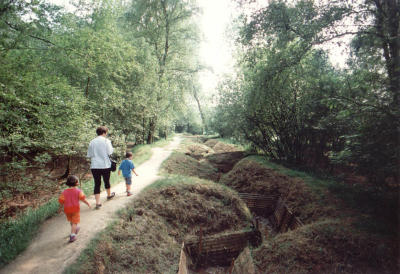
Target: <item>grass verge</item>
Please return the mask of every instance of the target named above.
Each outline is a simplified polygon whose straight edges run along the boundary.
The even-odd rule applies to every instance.
[[[11,261],[20,253],[27,248],[33,238],[36,234],[40,226],[44,221],[57,214],[57,211],[59,206],[58,201],[58,197],[56,196],[46,203],[36,209],[29,208],[23,213],[14,218],[5,221],[0,224],[0,268],[2,267]],[[90,195],[93,193],[94,181],[91,179],[82,183],[82,189],[86,195]],[[113,185],[121,181],[116,172],[112,172],[110,180],[110,184]]]
[[[152,155],[151,150],[152,148],[157,147],[163,147],[169,144],[169,143],[175,135],[171,135],[166,139],[162,139],[157,141],[152,144],[142,144],[136,145],[130,149],[133,154],[133,163],[137,166],[150,159],[151,155]]]
[[[30,208],[15,218],[10,219],[0,223],[0,268],[2,267],[11,261],[20,253],[25,250],[37,232],[41,224],[47,219],[57,214],[58,206],[58,193],[46,203],[35,209]],[[139,165],[151,157],[151,148],[164,146],[168,144],[170,139],[158,141],[151,145],[144,145],[136,146],[132,151],[135,160],[135,165]],[[81,187],[86,196],[93,195],[94,181],[91,179],[81,183]],[[117,176],[117,172],[111,172],[110,184],[115,185],[121,181],[121,177]],[[104,186],[102,186],[102,191],[104,190]]]

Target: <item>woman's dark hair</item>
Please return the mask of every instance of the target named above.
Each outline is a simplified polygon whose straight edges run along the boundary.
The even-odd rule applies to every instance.
[[[97,135],[99,136],[103,134],[103,133],[107,133],[108,132],[108,128],[104,126],[101,126],[97,128],[96,131]]]
[[[126,152],[126,156],[125,154],[126,158],[132,157],[130,156],[134,155],[130,152]]]
[[[68,186],[75,186],[77,185],[79,181],[78,177],[74,175],[69,175],[71,176],[68,176],[66,184]]]

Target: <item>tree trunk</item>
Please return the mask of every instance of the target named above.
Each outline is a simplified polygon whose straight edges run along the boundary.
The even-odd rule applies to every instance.
[[[151,118],[150,121],[149,125],[149,129],[147,139],[147,144],[152,144],[154,140],[154,134],[156,126],[156,120],[155,118]]]
[[[377,9],[376,14],[376,27],[382,42],[382,47],[389,79],[389,88],[393,96],[394,109],[397,110],[400,105],[400,95],[399,97],[400,89],[400,33],[399,26],[400,16],[399,5],[396,0],[374,0]]]
[[[68,158],[66,170],[64,174],[57,179],[64,179],[68,177],[70,173],[71,157],[72,156],[68,155]]]
[[[88,76],[87,82],[85,90],[85,97],[88,98],[89,91],[87,90],[89,90],[90,76]]]
[[[145,133],[146,135],[145,130],[145,119],[143,116],[142,125],[142,138],[141,143],[144,144],[145,142]]]
[[[208,131],[206,123],[204,114],[201,107],[200,100],[199,100],[196,88],[193,88],[193,95],[197,103],[200,114],[202,121],[203,125],[202,130],[202,134],[204,134],[204,130],[206,132]]]

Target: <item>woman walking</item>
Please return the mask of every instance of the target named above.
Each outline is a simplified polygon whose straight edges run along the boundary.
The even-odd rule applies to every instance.
[[[104,183],[107,194],[107,199],[112,199],[116,194],[110,192],[110,182],[111,162],[109,157],[113,152],[113,148],[110,140],[106,138],[108,132],[108,128],[104,126],[101,126],[96,129],[97,137],[90,141],[88,150],[87,155],[91,160],[91,164],[90,168],[94,179],[94,193],[96,201],[96,209],[101,208],[100,197],[101,178],[103,178]]]

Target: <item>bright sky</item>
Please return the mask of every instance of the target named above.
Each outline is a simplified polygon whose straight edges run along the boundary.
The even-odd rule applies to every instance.
[[[225,73],[232,71],[234,61],[232,57],[232,51],[226,38],[225,32],[233,17],[234,9],[234,3],[230,0],[198,0],[199,5],[202,9],[203,12],[199,23],[202,33],[204,39],[200,45],[200,56],[204,65],[208,66],[213,70],[211,71],[207,70],[200,73],[200,83],[202,84],[203,92],[208,94],[210,93],[214,93],[219,77]]]

